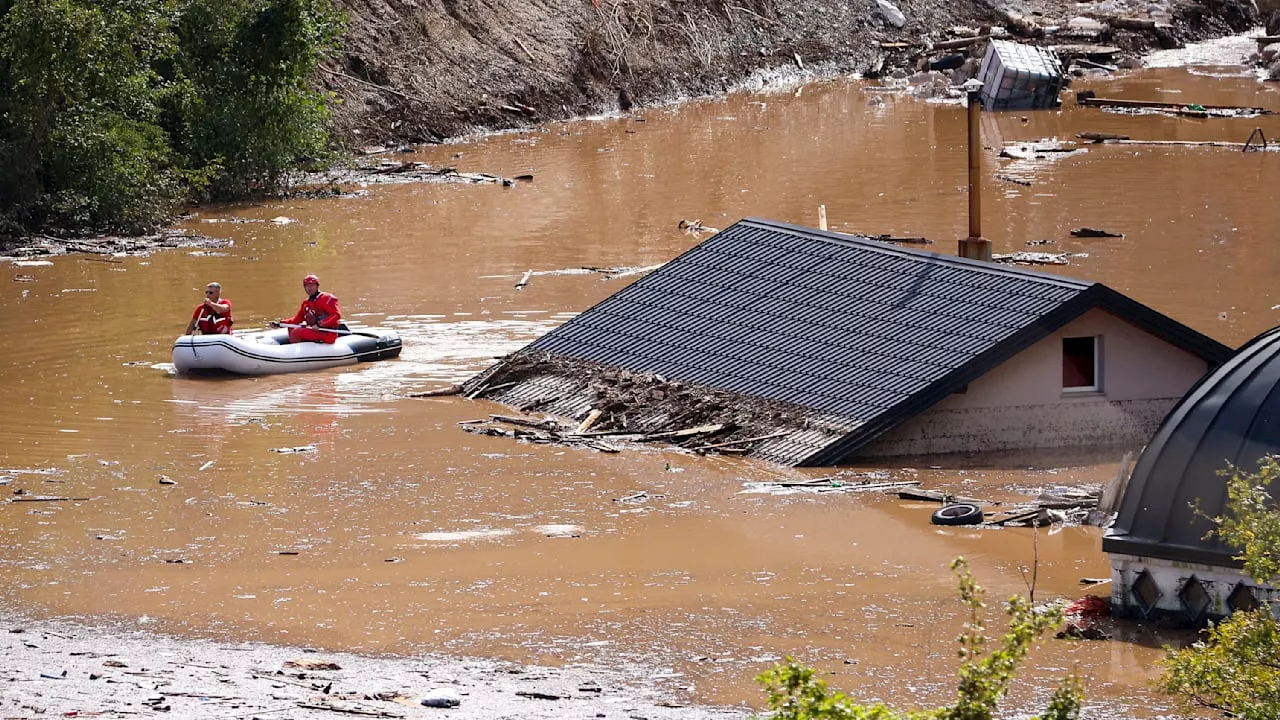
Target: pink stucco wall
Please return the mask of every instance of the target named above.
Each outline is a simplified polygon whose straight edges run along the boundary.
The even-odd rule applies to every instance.
[[[1206,362],[1102,310],[1093,310],[971,383],[965,394],[954,394],[922,414],[885,434],[858,452],[863,457],[982,452],[1042,448],[1076,448],[1143,445],[1172,406],[1208,369]],[[1062,390],[1062,337],[1102,336],[1102,353],[1099,365],[1102,385],[1100,393]]]

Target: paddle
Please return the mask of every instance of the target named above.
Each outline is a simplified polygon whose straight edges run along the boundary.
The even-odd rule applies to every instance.
[[[315,327],[310,329],[331,333],[338,335],[355,335],[368,337],[381,340],[381,336],[371,333],[348,330],[342,330],[319,327]],[[299,324],[275,323],[275,325],[281,328],[305,328],[309,326]]]

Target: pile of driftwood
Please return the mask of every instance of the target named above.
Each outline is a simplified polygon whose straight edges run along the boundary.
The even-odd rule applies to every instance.
[[[1005,503],[997,501],[986,501],[956,496],[934,490],[904,490],[897,492],[900,499],[938,502],[943,504],[962,503],[999,507],[999,511],[986,513],[982,525],[999,526],[1042,527],[1057,524],[1077,524],[1102,525],[1109,516],[1099,511],[1100,491],[1082,488],[1042,493],[1034,502]]]
[[[585,447],[607,453],[619,453],[624,448],[615,442],[643,443],[660,441],[686,449],[701,455],[709,454],[746,455],[757,442],[784,436],[788,432],[779,432],[753,437],[721,441],[716,439],[733,431],[736,427],[731,423],[715,423],[658,432],[638,432],[634,430],[614,430],[592,431],[592,427],[602,414],[594,409],[575,427],[567,426],[552,417],[532,418],[493,414],[487,419],[464,421],[458,423],[463,430],[473,433],[514,439],[525,442]]]
[[[920,485],[920,480],[896,480],[888,473],[877,471],[868,472],[854,471],[846,471],[823,477],[800,480],[783,480],[760,483],[764,487],[771,488],[809,491],[820,493],[844,492],[885,491]]]
[[[427,163],[410,161],[403,162],[385,161],[378,168],[368,170],[369,174],[377,175],[410,174],[419,179],[432,178],[444,180],[464,181],[474,183],[493,183],[508,187],[518,182],[532,182],[535,177],[531,174],[524,174],[509,178],[482,172],[459,172],[457,168],[448,166],[434,167]]]

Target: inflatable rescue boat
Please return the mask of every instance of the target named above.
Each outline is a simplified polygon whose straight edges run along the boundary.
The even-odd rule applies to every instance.
[[[234,334],[184,335],[175,340],[172,351],[172,360],[177,372],[223,371],[242,375],[259,375],[308,371],[398,357],[402,347],[401,339],[393,332],[380,328],[335,331],[339,336],[334,344],[311,342],[289,343],[287,329],[240,332]]]

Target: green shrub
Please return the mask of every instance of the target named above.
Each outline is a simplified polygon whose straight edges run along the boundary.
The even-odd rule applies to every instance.
[[[985,649],[988,641],[982,616],[984,591],[974,580],[964,559],[960,557],[952,563],[952,570],[958,575],[960,598],[969,611],[969,619],[959,637],[961,662],[956,703],[945,707],[931,710],[896,712],[881,704],[859,705],[842,693],[829,691],[825,682],[815,676],[813,669],[798,664],[790,658],[757,678],[768,690],[768,704],[774,720],[989,720],[1014,679],[1019,665],[1035,641],[1046,631],[1060,624],[1063,616],[1060,609],[1052,608],[1042,612],[1035,610],[1026,598],[1014,596],[1005,604],[1010,626],[999,647],[988,654]],[[1054,693],[1047,708],[1039,717],[1045,720],[1068,720],[1078,717],[1081,703],[1081,689],[1079,679],[1070,675]]]
[[[1264,602],[1257,609],[1237,611],[1216,625],[1211,625],[1204,639],[1187,648],[1168,649],[1163,664],[1165,668],[1160,685],[1165,691],[1179,695],[1194,705],[1248,720],[1274,720],[1280,716],[1280,628],[1273,604]],[[1242,552],[1235,558],[1244,562],[1244,571],[1260,585],[1273,584],[1280,579],[1280,515],[1269,489],[1274,480],[1280,476],[1280,465],[1275,457],[1267,456],[1260,464],[1259,473],[1253,474],[1231,471],[1227,484],[1228,498],[1226,514],[1213,519],[1216,529],[1211,533]]]

